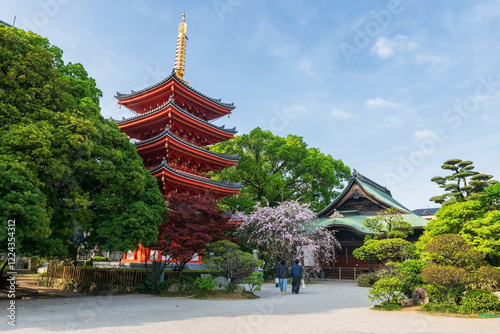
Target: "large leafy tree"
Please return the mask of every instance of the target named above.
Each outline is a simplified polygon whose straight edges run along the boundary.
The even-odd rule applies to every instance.
[[[182,272],[188,262],[198,255],[202,255],[204,250],[206,250],[210,243],[227,239],[226,234],[230,231],[234,229],[234,225],[229,222],[230,216],[223,215],[224,211],[219,209],[218,205],[213,201],[209,195],[199,196],[186,193],[178,193],[174,192],[169,197],[169,202],[168,221],[164,222],[159,228],[158,242],[154,248],[162,252],[164,265],[171,263],[175,264],[178,271],[179,279],[182,279]]]
[[[57,257],[72,257],[81,244],[94,245],[125,251],[136,247],[137,243],[153,243],[158,235],[157,227],[164,219],[166,205],[159,190],[155,179],[144,169],[142,161],[127,136],[121,133],[116,125],[106,120],[100,115],[99,98],[103,95],[81,64],[63,63],[61,50],[36,34],[0,25],[0,222],[0,251],[4,252],[7,246],[6,233],[7,220],[16,220],[16,251],[21,254]]]
[[[287,201],[274,208],[269,206],[256,206],[255,210],[247,215],[239,212],[239,217],[242,221],[237,230],[237,235],[251,245],[255,245],[266,264],[266,269],[275,261],[277,256],[285,260],[290,264],[296,258],[314,257],[306,260],[315,260],[318,267],[323,263],[328,263],[335,260],[335,248],[340,246],[332,232],[323,227],[316,227],[315,214],[304,204],[300,204],[294,201]]]
[[[414,232],[411,224],[405,222],[402,216],[396,208],[389,208],[385,210],[378,212],[376,216],[367,219],[361,224],[373,234],[366,235],[364,245],[353,251],[353,255],[357,258],[362,260],[369,261],[371,269],[372,263],[382,263],[390,261],[398,262],[415,256],[416,247],[410,242],[404,239]]]
[[[309,148],[300,136],[289,135],[285,138],[274,135],[269,131],[255,128],[248,134],[237,136],[231,140],[214,145],[210,149],[216,152],[226,152],[239,155],[240,159],[236,167],[219,171],[217,176],[225,180],[241,181],[243,186],[239,196],[228,197],[222,200],[229,208],[249,213],[257,202],[268,203],[270,207],[275,207],[285,200],[296,200],[301,203],[309,203],[312,210],[318,211],[328,205],[337,194],[336,189],[341,188],[341,183],[349,177],[350,169],[340,160],[336,160],[314,148]]]
[[[425,228],[423,235],[419,239],[418,246],[422,248],[427,244],[435,237],[444,234],[458,234],[465,239],[468,244],[473,246],[485,255],[489,263],[496,266],[500,265],[500,241],[498,236],[500,235],[500,212],[498,208],[500,201],[500,183],[495,183],[480,193],[467,197],[465,201],[461,201],[444,206],[436,213],[436,219],[429,222]]]
[[[443,195],[435,196],[429,199],[437,203],[445,205],[457,201],[462,201],[470,195],[483,192],[488,186],[497,182],[498,181],[492,180],[492,175],[483,174],[472,170],[475,168],[472,161],[463,161],[459,159],[449,159],[441,167],[442,169],[451,171],[452,174],[444,177],[440,176],[433,177],[431,181],[437,184],[446,191]]]

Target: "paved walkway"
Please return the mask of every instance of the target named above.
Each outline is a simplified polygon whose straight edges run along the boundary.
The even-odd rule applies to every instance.
[[[265,284],[262,291],[256,293],[262,298],[253,300],[196,300],[188,298],[167,298],[149,295],[83,296],[48,299],[18,300],[16,304],[17,325],[15,329],[7,325],[7,300],[0,301],[0,308],[4,314],[0,324],[0,332],[24,333],[28,334],[69,332],[74,333],[140,333],[219,334],[223,333],[294,334],[304,333],[319,334],[347,333],[351,334],[370,333],[429,333],[471,334],[476,333],[500,333],[500,318],[492,319],[469,319],[426,315],[416,311],[388,312],[369,310],[373,304],[367,297],[368,288],[358,287],[355,283],[342,281],[328,281],[323,283],[311,284],[298,295],[291,294],[281,295],[278,289],[271,284]]]

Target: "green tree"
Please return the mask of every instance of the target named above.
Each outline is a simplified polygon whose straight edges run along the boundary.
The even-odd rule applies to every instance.
[[[163,222],[166,206],[155,179],[144,169],[142,161],[126,135],[122,134],[114,123],[103,119],[100,113],[99,98],[103,95],[81,64],[63,63],[61,50],[38,35],[18,29],[0,26],[0,175],[0,249],[3,253],[6,249],[7,220],[16,219],[16,250],[19,254],[61,257],[73,257],[78,247],[85,243],[90,246],[98,243],[103,247],[124,251],[135,248],[138,243],[150,244],[156,241],[158,226]]]
[[[376,216],[367,219],[363,221],[363,227],[367,229],[373,233],[375,238],[381,239],[388,238],[405,238],[414,233],[411,224],[405,222],[402,216],[396,208],[388,208],[388,209],[378,212]]]
[[[207,262],[208,269],[215,272],[222,273],[233,282],[243,278],[247,277],[259,267],[263,267],[263,263],[260,261],[254,258],[252,254],[240,250],[238,245],[228,240],[222,240],[211,244],[209,248],[213,254]]]
[[[465,239],[459,235],[453,234],[442,234],[433,238],[424,248],[423,256],[436,264],[446,266],[453,266],[472,270],[477,269],[482,265],[486,264],[482,254],[466,243]]]
[[[363,246],[356,248],[353,252],[354,257],[363,260],[378,263],[384,263],[388,261],[396,262],[400,262],[406,259],[411,259],[415,257],[415,252],[416,248],[412,243],[401,238],[391,238],[387,239],[369,239],[364,242]]]
[[[435,237],[444,234],[458,234],[464,238],[468,244],[474,246],[476,250],[483,253],[489,263],[496,266],[500,266],[500,241],[498,237],[500,234],[500,214],[498,210],[498,206],[500,202],[500,183],[495,183],[480,193],[477,193],[461,201],[444,206],[436,213],[436,219],[429,222],[418,242],[417,246],[421,249]]]
[[[325,155],[316,148],[308,148],[301,136],[289,135],[285,138],[274,135],[269,131],[255,128],[248,134],[237,136],[231,140],[214,145],[210,149],[216,152],[226,152],[239,155],[240,159],[236,168],[229,168],[218,172],[216,176],[222,179],[242,182],[243,187],[239,196],[227,197],[221,201],[230,208],[249,213],[257,202],[268,203],[272,208],[282,202],[289,200],[296,200],[302,203],[310,203],[312,211],[318,211],[327,206],[338,193],[335,189],[341,187],[341,182],[347,179],[350,174],[350,169],[340,160],[335,160],[329,155]]]
[[[494,180],[491,180],[493,175],[481,174],[477,171],[473,171],[474,167],[472,161],[463,161],[459,159],[449,159],[441,167],[442,169],[451,171],[454,173],[445,177],[437,176],[432,178],[431,181],[436,183],[446,191],[443,195],[431,197],[430,201],[445,205],[457,201],[462,201],[470,195],[476,193],[481,193],[491,184],[498,183]]]

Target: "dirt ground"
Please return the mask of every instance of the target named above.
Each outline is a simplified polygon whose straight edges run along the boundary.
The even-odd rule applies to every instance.
[[[203,300],[184,297],[165,297],[136,294],[129,294],[110,296],[92,296],[65,292],[65,296],[46,298],[24,299],[16,301],[16,327],[9,327],[6,316],[9,300],[0,300],[0,313],[5,312],[0,318],[0,333],[11,331],[22,334],[57,333],[140,333],[219,334],[224,333],[239,334],[248,333],[269,334],[294,333],[323,334],[337,333],[354,334],[382,333],[387,334],[450,334],[499,333],[500,319],[469,319],[450,317],[433,316],[417,311],[375,311],[370,308],[375,304],[367,298],[368,288],[359,287],[353,282],[324,280],[320,283],[310,284],[297,295],[289,293],[283,295],[271,284],[264,284],[262,291],[255,292],[262,298],[249,300]]]

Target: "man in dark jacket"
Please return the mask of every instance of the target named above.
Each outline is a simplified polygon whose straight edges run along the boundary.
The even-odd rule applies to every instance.
[[[278,288],[279,286],[279,269],[280,263],[281,262],[277,261],[274,266],[275,283],[275,287]]]
[[[278,273],[280,284],[280,290],[282,295],[286,294],[287,282],[289,275],[289,270],[285,263],[285,260],[282,260],[278,269]]]
[[[300,288],[301,280],[303,277],[303,273],[302,268],[299,264],[299,260],[297,258],[294,265],[292,265],[291,270],[290,276],[292,277],[292,293],[298,294]]]

